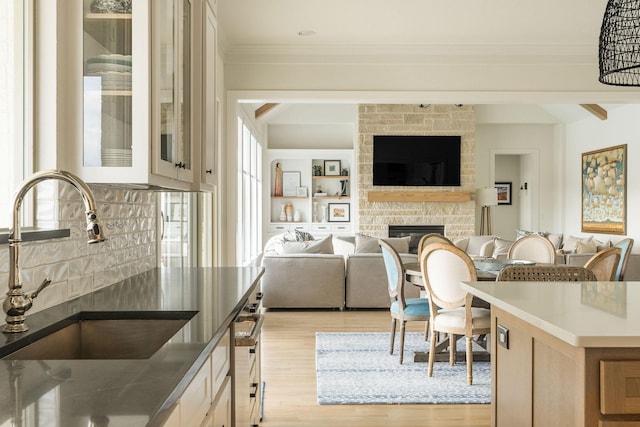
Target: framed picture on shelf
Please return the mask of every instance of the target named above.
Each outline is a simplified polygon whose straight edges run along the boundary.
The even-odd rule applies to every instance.
[[[350,203],[328,203],[328,222],[350,222]]]
[[[299,197],[307,197],[307,188],[305,187],[297,187],[297,194],[295,194]]]
[[[498,205],[512,205],[512,182],[496,182],[495,187],[497,190],[497,201]]]
[[[283,191],[283,197],[292,197],[297,196],[297,190],[300,186],[301,174],[299,171],[282,171]]]
[[[324,162],[324,166],[325,176],[340,176],[341,172],[341,161],[339,160],[325,160]]]

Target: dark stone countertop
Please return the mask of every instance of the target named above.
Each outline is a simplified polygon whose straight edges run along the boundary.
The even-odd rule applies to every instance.
[[[188,268],[154,269],[81,297],[36,313],[28,314],[26,322],[30,329],[25,334],[0,334],[0,357],[5,357],[22,340],[32,340],[53,324],[80,312],[111,312],[192,311],[197,312],[170,340],[148,359],[90,360],[0,360],[0,425],[11,419],[15,425],[30,425],[28,419],[34,417],[39,420],[38,425],[61,425],[67,427],[101,425],[100,421],[107,421],[109,427],[125,426],[129,427],[162,425],[171,408],[243,306],[250,291],[254,290],[264,270],[256,267],[222,267],[218,268]],[[46,289],[39,298],[46,298]],[[22,412],[22,421],[17,415]]]

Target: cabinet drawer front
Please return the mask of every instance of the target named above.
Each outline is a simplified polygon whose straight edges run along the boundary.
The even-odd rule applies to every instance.
[[[187,388],[180,399],[181,425],[187,426],[194,425],[199,425],[205,417],[212,401],[211,392],[211,357],[209,357]]]
[[[312,227],[312,232],[321,233],[327,233],[331,232],[331,226],[327,224],[328,225],[320,224],[313,224]]]
[[[230,332],[228,329],[227,331],[212,353],[212,368],[213,390],[219,390],[229,371],[230,365]]]
[[[598,424],[598,427],[640,427],[640,421],[604,421],[600,420]]]
[[[331,226],[332,231],[336,233],[351,233],[352,228],[350,224],[335,224]]]
[[[289,230],[291,225],[287,224],[270,224],[270,225],[269,229],[271,233],[281,233]]]
[[[600,361],[600,409],[602,414],[640,414],[640,361]]]

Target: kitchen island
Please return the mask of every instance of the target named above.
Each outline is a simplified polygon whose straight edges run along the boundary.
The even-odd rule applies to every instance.
[[[203,367],[214,366],[215,351],[226,338],[225,348],[228,354],[229,332],[234,321],[258,286],[263,269],[254,267],[223,267],[219,268],[190,268],[154,269],[89,294],[36,313],[28,314],[26,322],[30,329],[26,333],[0,335],[0,358],[12,352],[21,340],[32,340],[52,325],[75,314],[84,312],[105,313],[123,312],[143,314],[153,312],[185,312],[191,316],[170,339],[148,358],[135,359],[11,360],[1,360],[0,373],[0,425],[56,425],[68,427],[81,426],[159,426],[170,423],[169,417],[175,418],[175,406],[198,376],[202,375]],[[40,298],[47,298],[45,291]]]
[[[492,425],[502,427],[537,426],[640,427],[640,308],[640,282],[467,282],[460,286],[491,304],[492,331],[491,344],[492,379]]]

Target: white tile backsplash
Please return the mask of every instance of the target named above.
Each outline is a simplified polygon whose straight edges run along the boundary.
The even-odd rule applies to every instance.
[[[38,226],[50,228],[69,228],[71,233],[69,238],[23,243],[20,248],[21,281],[25,291],[34,291],[46,276],[51,276],[54,282],[36,299],[30,312],[35,312],[112,284],[156,267],[156,208],[157,192],[100,185],[90,185],[95,197],[98,216],[103,225],[106,242],[88,245],[87,240],[84,205],[77,190],[65,182],[41,182],[36,188]],[[8,245],[0,247],[0,284],[7,285],[9,266]],[[3,291],[0,297],[0,304],[5,296]]]

